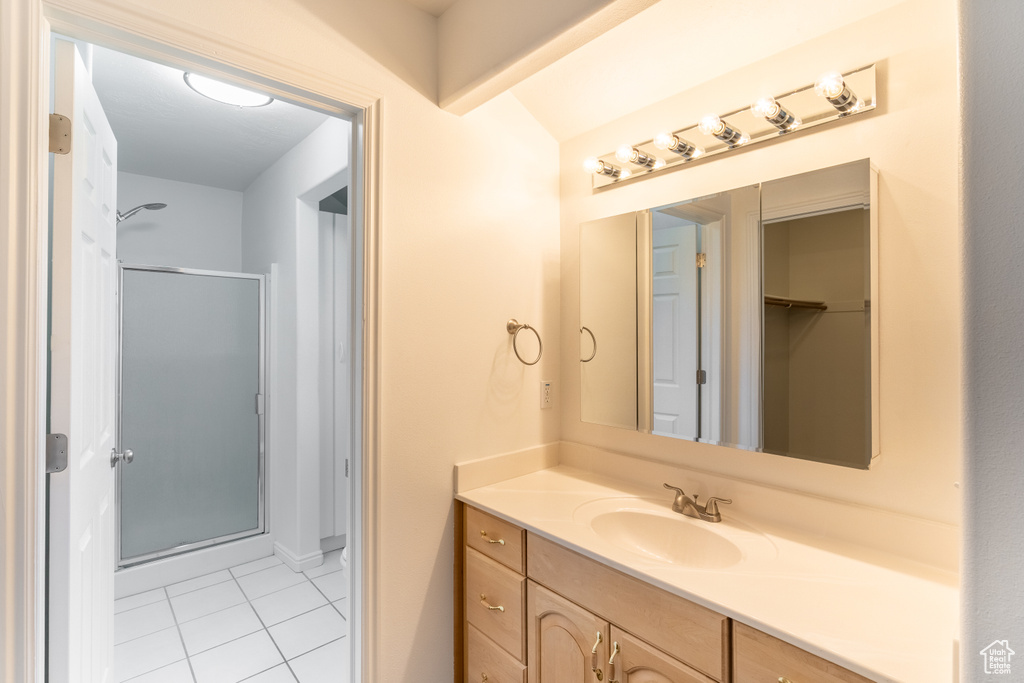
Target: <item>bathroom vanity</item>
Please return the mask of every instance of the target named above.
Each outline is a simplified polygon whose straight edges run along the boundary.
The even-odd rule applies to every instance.
[[[465,491],[456,495],[456,679],[471,683],[670,682],[687,683],[848,683],[866,681],[942,681],[951,679],[950,657],[956,610],[956,590],[950,575],[863,548],[838,544],[744,518],[727,505],[718,524],[688,518],[671,511],[672,493],[660,489],[661,481],[646,488],[562,465]]]

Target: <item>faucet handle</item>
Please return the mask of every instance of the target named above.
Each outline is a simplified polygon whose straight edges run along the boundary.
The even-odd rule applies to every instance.
[[[709,497],[709,498],[705,506],[705,512],[709,515],[719,515],[718,503],[729,504],[733,503],[731,499],[724,499],[716,497]]]
[[[673,490],[680,496],[684,496],[686,495],[682,489],[678,487],[672,486],[667,483],[663,483],[664,488],[669,490]]]

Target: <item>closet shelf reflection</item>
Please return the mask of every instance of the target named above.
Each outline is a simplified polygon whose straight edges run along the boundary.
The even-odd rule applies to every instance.
[[[787,308],[804,308],[825,311],[829,307],[822,301],[805,300],[779,296],[765,295],[764,300],[765,305],[775,306]]]

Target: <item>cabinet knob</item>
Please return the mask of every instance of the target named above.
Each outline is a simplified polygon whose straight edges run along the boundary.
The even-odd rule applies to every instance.
[[[777,683],[792,683],[789,679],[783,676],[781,676],[777,679]]]

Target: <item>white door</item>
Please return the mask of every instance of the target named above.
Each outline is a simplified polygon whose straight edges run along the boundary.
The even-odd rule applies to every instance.
[[[72,152],[54,157],[52,316],[51,431],[68,435],[68,465],[65,471],[50,475],[49,604],[49,681],[100,683],[113,680],[113,590],[115,555],[112,449],[115,444],[116,217],[116,143],[80,55],[72,42],[58,41],[55,57],[55,111],[70,117],[73,125]]]
[[[653,433],[694,439],[698,436],[699,398],[696,374],[699,368],[698,331],[699,320],[696,259],[698,226],[692,223],[681,223],[679,219],[655,212],[652,232],[653,252],[652,262],[653,292],[652,315]]]

